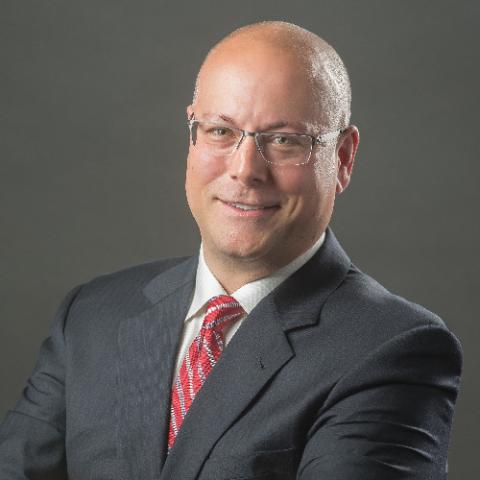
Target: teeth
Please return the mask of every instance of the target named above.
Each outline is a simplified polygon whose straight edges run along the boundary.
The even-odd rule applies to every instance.
[[[267,208],[267,207],[254,206],[241,204],[233,203],[232,205],[236,208],[247,211],[253,210],[257,210]]]

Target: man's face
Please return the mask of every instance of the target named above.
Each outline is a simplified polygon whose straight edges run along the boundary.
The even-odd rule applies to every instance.
[[[326,146],[315,146],[309,164],[281,166],[267,164],[256,148],[253,137],[245,137],[239,148],[233,154],[220,158],[190,143],[186,176],[186,192],[189,205],[200,230],[207,260],[213,258],[222,261],[259,261],[273,268],[281,267],[308,249],[325,229],[329,222],[334,202],[337,170],[335,141]],[[195,103],[187,109],[188,116],[194,114],[196,120],[218,122],[250,131],[278,131],[315,134],[329,130],[327,122],[322,122],[322,111],[313,94],[310,81],[298,61],[273,48],[253,46],[246,52],[231,47],[215,53],[209,58],[200,75],[199,90]]]

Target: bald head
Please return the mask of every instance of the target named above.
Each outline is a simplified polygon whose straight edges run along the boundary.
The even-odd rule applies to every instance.
[[[234,31],[217,43],[208,53],[197,76],[192,104],[194,106],[202,87],[204,72],[214,63],[218,65],[226,58],[230,61],[247,56],[255,49],[262,49],[270,55],[288,58],[296,69],[301,69],[303,75],[310,85],[311,101],[317,104],[319,113],[318,124],[330,129],[344,128],[349,125],[350,117],[351,93],[350,84],[347,71],[341,59],[335,50],[325,41],[311,32],[291,23],[276,21],[270,21],[252,24],[242,27]]]

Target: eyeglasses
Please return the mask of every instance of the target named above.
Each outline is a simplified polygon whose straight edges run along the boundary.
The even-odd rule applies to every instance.
[[[257,149],[267,163],[277,165],[303,165],[309,163],[314,145],[324,146],[330,141],[337,138],[346,129],[341,129],[316,136],[298,133],[276,132],[253,132],[218,123],[201,121],[191,118],[188,122],[192,143],[195,147],[206,151],[212,155],[223,157],[231,154],[238,149],[246,136],[253,136]]]

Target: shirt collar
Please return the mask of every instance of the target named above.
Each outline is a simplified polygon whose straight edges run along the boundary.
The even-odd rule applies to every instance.
[[[212,273],[206,263],[203,252],[203,245],[201,245],[200,250],[195,283],[194,295],[188,312],[186,318],[188,320],[199,312],[203,308],[210,298],[219,295],[225,295],[227,294],[224,289]]]
[[[244,285],[232,294],[248,314],[252,311],[259,302],[280,284],[312,258],[319,249],[323,243],[325,238],[325,231],[313,246],[288,264],[271,274],[270,276],[259,279]],[[196,276],[196,281],[193,299],[186,317],[186,321],[199,313],[203,309],[210,298],[219,295],[226,295],[226,292],[210,270],[205,261],[203,250],[203,245],[201,245],[200,250]]]

